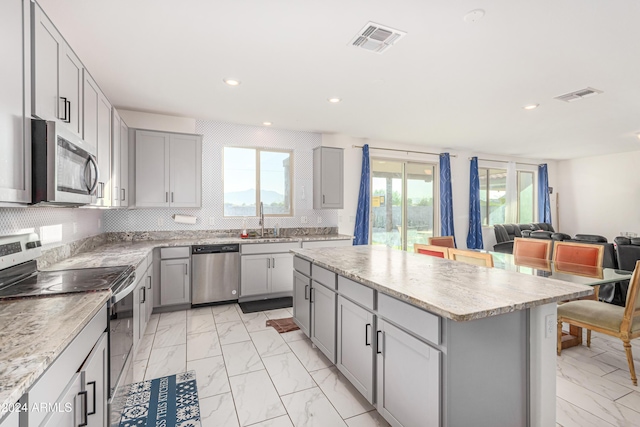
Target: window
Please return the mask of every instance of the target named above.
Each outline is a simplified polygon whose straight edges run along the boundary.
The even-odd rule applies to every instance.
[[[232,217],[259,216],[259,204],[263,203],[265,216],[293,216],[293,209],[291,197],[293,193],[292,186],[293,169],[291,151],[284,151],[234,147],[223,147],[223,158],[224,170],[223,174],[224,184],[224,216]]]
[[[433,236],[434,224],[434,182],[436,171],[436,166],[432,164],[409,162],[394,160],[372,159],[371,202],[371,244],[376,245],[383,245],[412,252],[414,243],[427,243],[429,237]]]
[[[507,190],[507,171],[504,169],[499,169],[479,168],[480,192],[481,217],[483,226],[488,226],[496,224],[504,224],[506,220]],[[535,219],[535,190],[534,181],[535,177],[533,171],[517,171],[517,221],[520,223],[532,223]]]

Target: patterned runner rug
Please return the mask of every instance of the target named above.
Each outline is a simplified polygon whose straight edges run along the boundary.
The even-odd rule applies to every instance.
[[[198,395],[197,390],[195,371],[189,371],[184,373],[164,377],[132,384],[129,387],[129,391],[119,424],[120,427],[201,427]]]

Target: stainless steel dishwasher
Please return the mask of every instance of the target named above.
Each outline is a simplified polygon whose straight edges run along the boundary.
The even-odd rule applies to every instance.
[[[238,244],[229,244],[227,245],[202,245],[192,246],[192,306],[211,303],[238,300],[240,277],[240,257]]]

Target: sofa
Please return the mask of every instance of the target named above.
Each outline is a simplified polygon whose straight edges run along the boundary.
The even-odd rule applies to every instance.
[[[513,251],[513,242],[515,237],[522,237],[522,231],[531,231],[531,224],[497,224],[493,226],[497,244],[493,248],[495,252],[512,253]]]

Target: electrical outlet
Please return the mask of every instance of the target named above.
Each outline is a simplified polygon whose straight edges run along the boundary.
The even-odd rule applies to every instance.
[[[550,314],[545,317],[545,338],[547,338],[555,336],[555,332],[557,327],[557,323],[555,319],[555,315],[551,314]]]
[[[209,218],[208,222],[209,226],[214,226],[215,224],[215,217],[209,217]]]
[[[322,223],[322,217],[320,216],[317,217],[317,222],[318,224]]]
[[[98,218],[97,223],[98,228],[101,228],[101,218]]]
[[[159,226],[163,226],[164,224],[164,219],[159,217],[158,219],[157,217],[157,225]]]
[[[308,220],[307,216],[301,216],[301,218],[300,219],[302,224],[306,224],[308,221]]]

